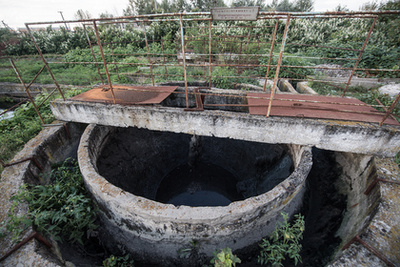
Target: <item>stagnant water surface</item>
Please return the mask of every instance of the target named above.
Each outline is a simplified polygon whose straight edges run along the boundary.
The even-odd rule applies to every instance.
[[[192,206],[226,206],[235,201],[242,200],[243,196],[239,194],[236,188],[236,179],[233,174],[218,166],[210,163],[199,163],[192,167],[187,164],[179,166],[172,171],[162,180],[157,192],[156,201],[168,204]]]

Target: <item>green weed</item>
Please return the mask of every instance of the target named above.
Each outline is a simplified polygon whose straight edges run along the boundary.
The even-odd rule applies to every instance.
[[[237,263],[241,263],[241,260],[235,255],[233,255],[232,250],[228,247],[225,248],[220,250],[221,251],[216,250],[214,253],[214,257],[213,258],[210,262],[215,267],[231,267],[231,266],[235,267]]]
[[[3,222],[2,229],[3,235],[11,232],[13,241],[18,241],[21,235],[27,227],[34,225],[39,232],[52,237],[55,241],[60,241],[64,240],[74,243],[76,242],[82,244],[88,232],[95,230],[98,226],[95,224],[96,216],[96,211],[83,183],[83,179],[80,173],[78,163],[72,160],[66,160],[60,165],[56,165],[50,173],[44,174],[45,180],[49,180],[52,183],[45,185],[33,185],[25,184],[20,189],[11,199],[13,202],[7,222]],[[28,213],[21,215],[17,215],[17,207],[24,203],[28,204]]]
[[[294,261],[296,266],[301,259],[300,252],[302,248],[300,241],[303,237],[303,233],[305,226],[304,217],[301,215],[295,215],[295,220],[292,226],[288,221],[288,214],[284,213],[280,213],[283,217],[284,221],[279,223],[268,239],[263,239],[261,244],[259,245],[261,249],[260,254],[257,261],[261,264],[265,264],[270,263],[274,266],[283,266],[282,262],[288,257]]]

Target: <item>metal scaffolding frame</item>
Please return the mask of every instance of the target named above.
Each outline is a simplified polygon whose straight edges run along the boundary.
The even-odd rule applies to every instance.
[[[367,69],[358,67],[364,52],[379,16],[388,15],[400,15],[400,11],[359,11],[357,12],[259,12],[256,21],[231,21],[225,22],[213,21],[212,12],[158,14],[79,20],[26,23],[26,27],[44,65],[31,84],[43,70],[47,70],[53,80],[57,90],[64,99],[64,95],[58,83],[51,70],[50,64],[95,64],[101,83],[106,83],[112,94],[114,104],[116,103],[111,75],[116,75],[120,84],[122,75],[128,75],[132,77],[144,77],[146,83],[156,84],[156,78],[163,77],[166,81],[177,80],[184,80],[185,86],[186,109],[189,107],[188,79],[208,80],[208,88],[212,87],[213,71],[220,66],[234,70],[227,75],[218,75],[218,77],[233,80],[245,79],[262,81],[263,92],[267,90],[267,79],[271,77],[271,71],[275,71],[272,82],[271,92],[266,110],[269,118],[275,95],[275,91],[282,69],[293,75],[289,80],[298,81],[305,80],[326,83],[341,90],[344,97],[356,72],[374,71],[385,72],[400,72],[400,70],[388,69]],[[288,43],[287,38],[290,33],[292,21],[309,19],[351,19],[372,21],[361,49],[352,49],[315,44]],[[93,62],[49,62],[43,54],[32,33],[30,26],[53,25],[68,25],[71,30],[75,24],[84,29],[93,58]],[[341,60],[354,61],[353,67],[326,67],[287,65],[283,64],[283,58],[290,57],[284,54],[286,45],[330,49],[347,50],[358,54],[357,58],[326,58],[308,57],[312,59],[327,60]],[[100,36],[99,27],[113,27],[117,25],[122,28],[129,28],[140,29],[144,36],[144,44],[145,52],[135,52],[128,54],[117,54],[114,49],[121,43],[106,43]],[[296,70],[309,70],[312,69],[339,70],[352,71],[346,83],[330,82],[298,73]],[[152,26],[160,23],[174,24],[177,30],[176,35],[169,40],[165,39],[155,40],[149,38],[148,32]],[[145,63],[118,62],[116,58],[131,56],[146,59]],[[388,118],[399,99],[400,94],[390,107],[386,107],[381,124]],[[124,73],[123,68],[127,66],[136,66],[146,70],[140,73]],[[161,53],[152,51],[151,44],[158,44],[161,48]],[[165,49],[166,43],[175,45],[175,52]],[[29,97],[29,86],[25,86],[14,64],[14,69],[26,89]],[[170,70],[182,69],[182,74],[176,74]],[[113,72],[109,71],[109,66],[113,66]],[[383,107],[380,102],[376,107]],[[104,52],[106,47],[109,54]],[[97,46],[99,53],[95,51]],[[98,61],[99,55],[102,60]]]

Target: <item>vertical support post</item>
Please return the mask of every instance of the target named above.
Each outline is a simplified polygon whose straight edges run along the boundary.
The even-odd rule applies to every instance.
[[[27,24],[25,24],[28,31],[35,46],[41,58],[47,69],[55,84],[64,101],[65,101],[65,97],[61,89],[52,72],[45,58],[44,57],[43,53],[42,53],[40,48],[37,43],[29,27]]]
[[[112,44],[110,44],[110,48],[111,50],[112,56],[114,63],[115,68],[116,70],[119,83],[121,83],[120,77],[119,73],[118,66],[115,59],[114,52]]]
[[[366,46],[373,30],[376,23],[378,17],[375,17],[369,31],[365,41],[357,59],[354,66],[351,74],[349,78],[345,88],[342,94],[342,97],[344,97],[347,90],[351,82],[353,76],[355,72],[360,61]]]
[[[273,51],[276,38],[277,31],[279,24],[279,19],[277,19],[274,31],[273,38],[271,44],[270,54],[268,63],[267,70],[265,78],[264,86],[263,90],[265,93],[266,89],[267,81],[269,74],[270,66],[273,54]]]
[[[240,49],[238,57],[237,76],[238,78],[236,80],[237,83],[239,81],[239,77],[241,73],[240,72],[241,59],[242,49],[243,43],[244,42],[240,41]]]
[[[153,71],[152,65],[153,66],[150,56],[150,53],[148,43],[147,35],[146,31],[146,27],[143,21],[143,27],[144,31],[145,41],[147,52],[148,59],[150,66],[150,73],[152,81],[152,85],[155,86]]]
[[[162,52],[163,56],[163,60],[165,73],[165,78],[166,76],[167,81],[169,81],[169,77],[166,64],[165,56],[165,52],[162,38],[161,40]]]
[[[259,62],[260,48],[260,35],[256,35],[257,41],[257,50],[256,54],[257,62]]]
[[[212,66],[211,68],[212,60],[212,23],[210,18],[209,23],[209,86],[211,89],[212,83]]]
[[[104,84],[104,81],[101,75],[100,69],[98,64],[97,61],[93,48],[91,41],[86,28],[85,24],[83,24],[83,26],[87,40],[88,40],[89,47],[90,47],[93,58],[97,69],[98,74],[100,78],[102,84]]]
[[[186,108],[188,108],[189,107],[188,92],[187,76],[186,69],[186,62],[185,45],[184,34],[183,25],[182,14],[180,14],[180,20],[181,38],[182,51],[183,67],[184,74],[185,90],[186,104]]]
[[[286,42],[287,34],[290,22],[291,15],[289,14],[287,17],[284,34],[282,39],[282,43],[279,56],[278,63],[275,75],[274,80],[273,86],[271,90],[270,99],[269,103],[266,117],[269,117],[275,92],[275,88],[277,84],[277,82],[279,75],[280,67],[284,50]]]
[[[97,40],[98,45],[100,49],[101,54],[108,81],[111,92],[112,93],[113,103],[116,104],[115,96],[111,80],[108,70],[107,63],[104,54],[99,35],[97,26],[96,21],[93,21],[93,24]]]
[[[43,119],[34,101],[34,100],[25,84],[15,64],[14,65],[14,61],[10,58],[10,62],[20,81],[24,88],[26,93],[32,104],[42,123],[43,124],[45,124]]]

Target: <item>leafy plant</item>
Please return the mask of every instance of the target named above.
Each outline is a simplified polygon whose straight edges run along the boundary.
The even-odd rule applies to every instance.
[[[15,110],[13,117],[6,120],[0,120],[0,159],[4,162],[8,161],[31,139],[39,133],[42,128],[42,124],[32,104],[28,102],[28,103],[22,105]],[[55,119],[50,109],[49,100],[59,97],[57,94],[47,99],[50,96],[46,93],[42,93],[35,98],[35,103],[39,106],[40,103],[45,102],[39,107],[39,111],[46,125],[50,123]],[[65,94],[66,98],[71,97],[82,92],[82,90],[68,90]],[[0,173],[3,169],[0,164]]]
[[[299,261],[302,263],[300,253],[302,246],[299,241],[303,238],[304,224],[304,218],[301,214],[295,215],[295,220],[292,226],[288,221],[288,217],[289,217],[287,213],[280,213],[283,217],[283,222],[279,222],[275,229],[270,236],[269,239],[263,239],[261,244],[259,244],[261,249],[260,254],[257,261],[261,264],[265,264],[270,263],[274,266],[283,266],[282,261],[288,257],[294,261],[296,266]]]
[[[213,259],[210,261],[214,266],[215,267],[227,267],[236,266],[237,263],[241,263],[241,260],[235,255],[233,255],[232,250],[228,247],[224,248],[219,251],[217,250],[213,253],[214,255]]]
[[[184,248],[179,249],[178,252],[179,258],[183,258],[187,259],[194,255],[197,251],[198,241],[196,240],[192,240],[190,243],[190,247]]]
[[[103,266],[106,267],[134,267],[134,261],[131,259],[130,258],[129,254],[128,254],[124,256],[119,256],[119,257],[112,255],[103,261]]]
[[[237,80],[235,71],[231,68],[225,67],[216,67],[212,72],[212,78],[211,78],[213,85],[219,88],[225,89],[229,89],[234,88],[234,84]]]
[[[52,182],[47,185],[31,185],[25,184],[20,189],[11,199],[13,202],[8,221],[3,224],[3,228],[1,232],[12,232],[12,240],[16,241],[20,238],[20,234],[29,226],[34,225],[38,231],[50,236],[57,241],[65,240],[73,243],[77,242],[82,244],[86,234],[98,228],[95,223],[96,217],[96,211],[83,183],[77,162],[74,160],[66,160],[60,165],[56,165],[50,173],[45,174],[43,178]],[[26,202],[28,206],[27,214],[22,215],[17,214],[17,207]]]

